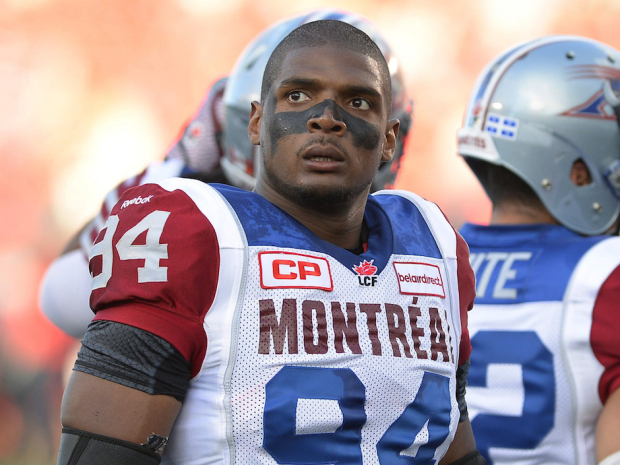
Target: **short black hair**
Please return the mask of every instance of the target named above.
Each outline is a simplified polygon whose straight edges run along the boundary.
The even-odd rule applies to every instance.
[[[375,42],[365,33],[359,29],[345,22],[337,20],[318,20],[301,25],[286,36],[276,47],[269,58],[263,75],[261,91],[261,101],[264,102],[280,70],[282,63],[288,52],[307,47],[333,46],[342,48],[365,55],[377,62],[383,84],[382,88],[386,103],[386,108],[389,116],[392,106],[392,89],[390,72],[387,63],[383,54]]]
[[[480,182],[493,205],[497,205],[508,201],[518,203],[525,206],[544,210],[545,208],[542,202],[534,190],[519,176],[507,168],[469,157],[466,157],[466,161]]]

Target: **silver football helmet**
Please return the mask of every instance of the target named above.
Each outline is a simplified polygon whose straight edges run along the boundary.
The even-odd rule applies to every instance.
[[[392,161],[382,164],[373,182],[372,192],[391,186],[396,178],[412,118],[413,103],[407,95],[398,62],[387,43],[372,24],[366,19],[358,15],[331,9],[320,9],[310,13],[276,23],[264,31],[248,45],[237,61],[227,83],[224,95],[225,116],[224,149],[221,165],[225,174],[233,185],[249,190],[254,188],[259,167],[259,148],[250,143],[247,132],[251,102],[260,100],[260,95],[263,73],[270,55],[281,40],[300,25],[314,21],[328,19],[344,21],[360,29],[376,42],[385,57],[391,74],[393,91],[392,117],[400,120],[400,127],[396,150]]]
[[[551,214],[563,225],[579,234],[594,235],[607,231],[618,217],[620,206],[620,53],[611,47],[596,41],[576,36],[550,36],[515,46],[492,61],[480,75],[472,93],[458,137],[459,154],[467,159],[475,159],[505,167],[517,175],[531,187]],[[570,179],[571,168],[576,160],[582,160],[589,169],[592,180],[587,186],[576,186]]]

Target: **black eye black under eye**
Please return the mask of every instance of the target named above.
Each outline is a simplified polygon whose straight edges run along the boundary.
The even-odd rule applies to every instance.
[[[330,108],[336,120],[344,122],[347,129],[346,131],[347,137],[352,137],[353,144],[358,147],[368,150],[372,150],[377,147],[381,136],[381,132],[379,126],[348,112],[337,104],[334,100],[327,99],[308,108],[298,111],[286,111],[274,112],[275,105],[271,111],[273,115],[269,130],[271,140],[273,144],[277,144],[279,140],[294,134],[308,134],[308,121],[312,118],[320,117],[324,112],[326,108]]]

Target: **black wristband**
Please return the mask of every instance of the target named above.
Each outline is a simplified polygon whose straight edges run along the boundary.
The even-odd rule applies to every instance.
[[[482,456],[478,450],[475,450],[455,462],[448,465],[486,465],[486,459]]]
[[[158,465],[161,461],[161,456],[147,447],[126,441],[71,428],[63,428],[57,465]]]

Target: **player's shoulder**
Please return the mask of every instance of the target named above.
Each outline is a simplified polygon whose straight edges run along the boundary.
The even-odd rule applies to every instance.
[[[395,199],[403,199],[400,201],[406,201],[412,203],[416,205],[421,205],[434,204],[415,193],[410,191],[395,189],[383,189],[385,190],[380,190],[372,194],[372,197],[380,200],[381,201],[387,201],[388,199],[392,199],[392,201],[399,201]]]
[[[591,237],[591,245],[586,254],[599,254],[608,252],[612,252],[612,259],[620,260],[620,236],[602,235],[600,236],[595,236]]]
[[[170,178],[159,182],[143,184],[127,190],[116,204],[90,251],[90,269],[92,278],[91,308],[97,313],[97,318],[131,325],[154,333],[170,342],[190,361],[193,353],[202,352],[204,347],[203,318],[214,301],[220,279],[221,249],[240,249],[244,246],[235,221],[231,216],[224,201],[211,186],[192,179]]]
[[[386,206],[390,204],[397,205],[405,205],[409,204],[419,211],[421,215],[425,217],[427,221],[442,224],[449,224],[448,220],[437,204],[426,199],[412,192],[404,190],[383,190],[374,193],[372,197],[382,204]]]
[[[142,184],[126,191],[121,197],[111,213],[122,216],[144,216],[145,212],[157,210],[171,212],[175,216],[186,221],[195,217],[205,218],[217,231],[229,228],[236,227],[233,209],[221,191],[226,190],[235,190],[237,196],[243,196],[249,193],[233,187],[214,184],[207,184],[201,181],[187,178],[174,177],[160,180],[156,182]]]
[[[213,190],[209,185],[199,181],[191,179],[176,177],[167,177],[160,179],[152,179],[151,181],[142,183],[126,190],[119,199],[111,213],[117,214],[133,212],[138,207],[144,206],[146,208],[172,208],[174,209],[183,208],[185,204],[201,202],[213,196]]]
[[[620,237],[616,236],[596,236],[598,237],[585,238],[589,246],[580,257],[574,269],[572,274],[569,288],[569,292],[574,295],[589,295],[593,298],[595,298],[600,288],[620,266]]]
[[[93,293],[96,301],[105,302],[118,300],[119,295],[125,297],[126,289],[133,289],[135,295],[141,294],[145,299],[157,294],[158,287],[165,286],[169,295],[175,295],[177,289],[187,288],[195,276],[218,275],[220,249],[242,249],[245,244],[235,216],[227,202],[214,187],[196,180],[183,178],[170,178],[154,183],[142,184],[126,191],[113,208],[109,218],[90,251],[90,269],[94,279],[93,290],[103,289]],[[139,260],[144,260],[142,267]]]
[[[589,246],[584,252],[576,266],[575,271],[589,272],[592,268],[598,268],[603,273],[611,272],[620,265],[620,236],[598,236],[589,238]]]
[[[461,241],[459,233],[455,230],[437,204],[427,200],[412,192],[403,190],[383,190],[373,194],[370,198],[378,203],[391,220],[394,228],[415,230],[418,234],[427,231],[444,251],[456,250],[456,244]]]

